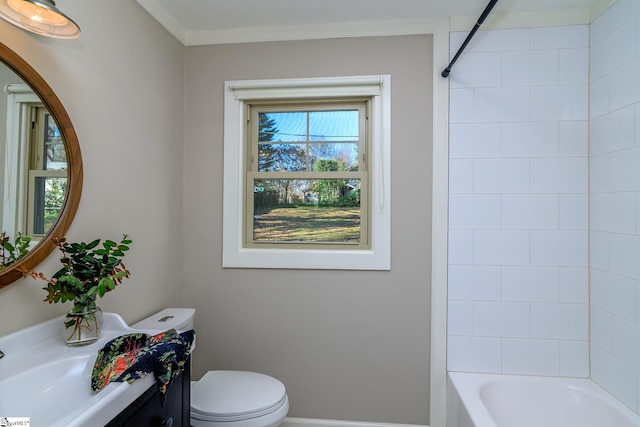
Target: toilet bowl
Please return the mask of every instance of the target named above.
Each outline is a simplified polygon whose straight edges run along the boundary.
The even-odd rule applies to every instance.
[[[276,427],[280,425],[286,416],[289,408],[289,404],[284,385],[279,381],[269,376],[254,372],[234,371],[209,371],[198,382],[192,382],[191,393],[191,426],[198,427],[225,426],[230,427]]]
[[[198,381],[191,381],[191,407],[190,414],[192,427],[278,427],[284,420],[289,410],[289,403],[285,387],[279,380],[261,373],[242,371],[214,370],[208,372]],[[193,329],[195,309],[168,308],[133,325],[132,328],[156,331],[171,329],[182,331]]]

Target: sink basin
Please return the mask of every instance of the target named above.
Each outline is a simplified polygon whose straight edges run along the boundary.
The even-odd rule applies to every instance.
[[[131,329],[118,314],[104,313],[104,321],[99,340],[93,344],[81,347],[67,347],[62,336],[62,316],[0,338],[0,348],[6,355],[0,362],[0,415],[10,417],[29,417],[31,427],[93,427],[106,424],[155,383],[154,375],[149,375],[132,383],[111,383],[98,393],[93,393],[90,388],[91,372],[99,349],[111,339],[123,334],[144,331]]]
[[[76,408],[77,404],[75,396],[79,394],[89,394],[87,380],[91,374],[92,364],[89,355],[71,357],[43,364],[0,381],[0,413],[15,416],[27,416],[31,413],[31,424],[36,425],[46,425],[47,419],[61,419]],[[38,414],[32,414],[35,401],[37,402]],[[67,399],[61,401],[60,396],[67,396]],[[35,417],[40,414],[44,415],[41,419]]]

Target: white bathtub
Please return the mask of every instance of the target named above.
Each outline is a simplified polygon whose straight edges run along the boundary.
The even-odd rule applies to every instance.
[[[450,372],[447,393],[447,427],[640,427],[640,417],[592,381],[584,379],[526,376]]]

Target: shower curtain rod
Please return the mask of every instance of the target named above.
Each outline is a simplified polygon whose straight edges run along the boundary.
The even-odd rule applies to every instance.
[[[477,22],[465,40],[448,66],[441,73],[442,77],[447,78],[449,75],[452,67],[466,47],[484,21],[490,13],[493,8],[498,0],[490,0],[489,4],[486,7],[479,18]]]

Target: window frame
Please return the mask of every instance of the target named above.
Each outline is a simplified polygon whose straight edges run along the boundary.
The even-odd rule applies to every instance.
[[[390,167],[391,79],[389,75],[370,76],[232,81],[225,82],[224,109],[224,135],[223,252],[222,266],[226,268],[332,269],[353,270],[390,270]],[[247,151],[246,137],[248,114],[247,103],[266,100],[279,101],[317,101],[322,99],[347,100],[356,97],[370,97],[370,138],[368,155],[370,195],[369,224],[369,248],[337,248],[331,243],[320,248],[290,247],[262,247],[248,246],[244,243],[246,183],[245,179]]]
[[[244,247],[281,248],[291,249],[296,245],[298,249],[326,249],[328,244],[335,250],[355,249],[360,250],[370,248],[369,241],[370,231],[368,219],[370,210],[368,154],[370,136],[368,114],[370,97],[363,97],[337,101],[333,100],[310,100],[306,99],[300,102],[258,102],[252,101],[247,103],[248,126],[246,143],[249,151],[246,159],[245,184],[245,222],[243,242]],[[310,180],[323,179],[356,179],[360,181],[361,194],[359,242],[343,242],[288,241],[284,242],[270,241],[257,241],[249,237],[253,234],[254,224],[254,194],[252,190],[254,183],[253,179]],[[317,111],[339,111],[341,110],[357,110],[359,133],[357,142],[358,148],[358,163],[359,167],[357,171],[328,172],[317,172],[309,170],[301,171],[258,171],[259,144],[257,122],[259,122],[258,115],[264,112],[300,112],[311,113]],[[307,141],[293,144],[311,144]],[[320,144],[328,141],[319,141]]]

